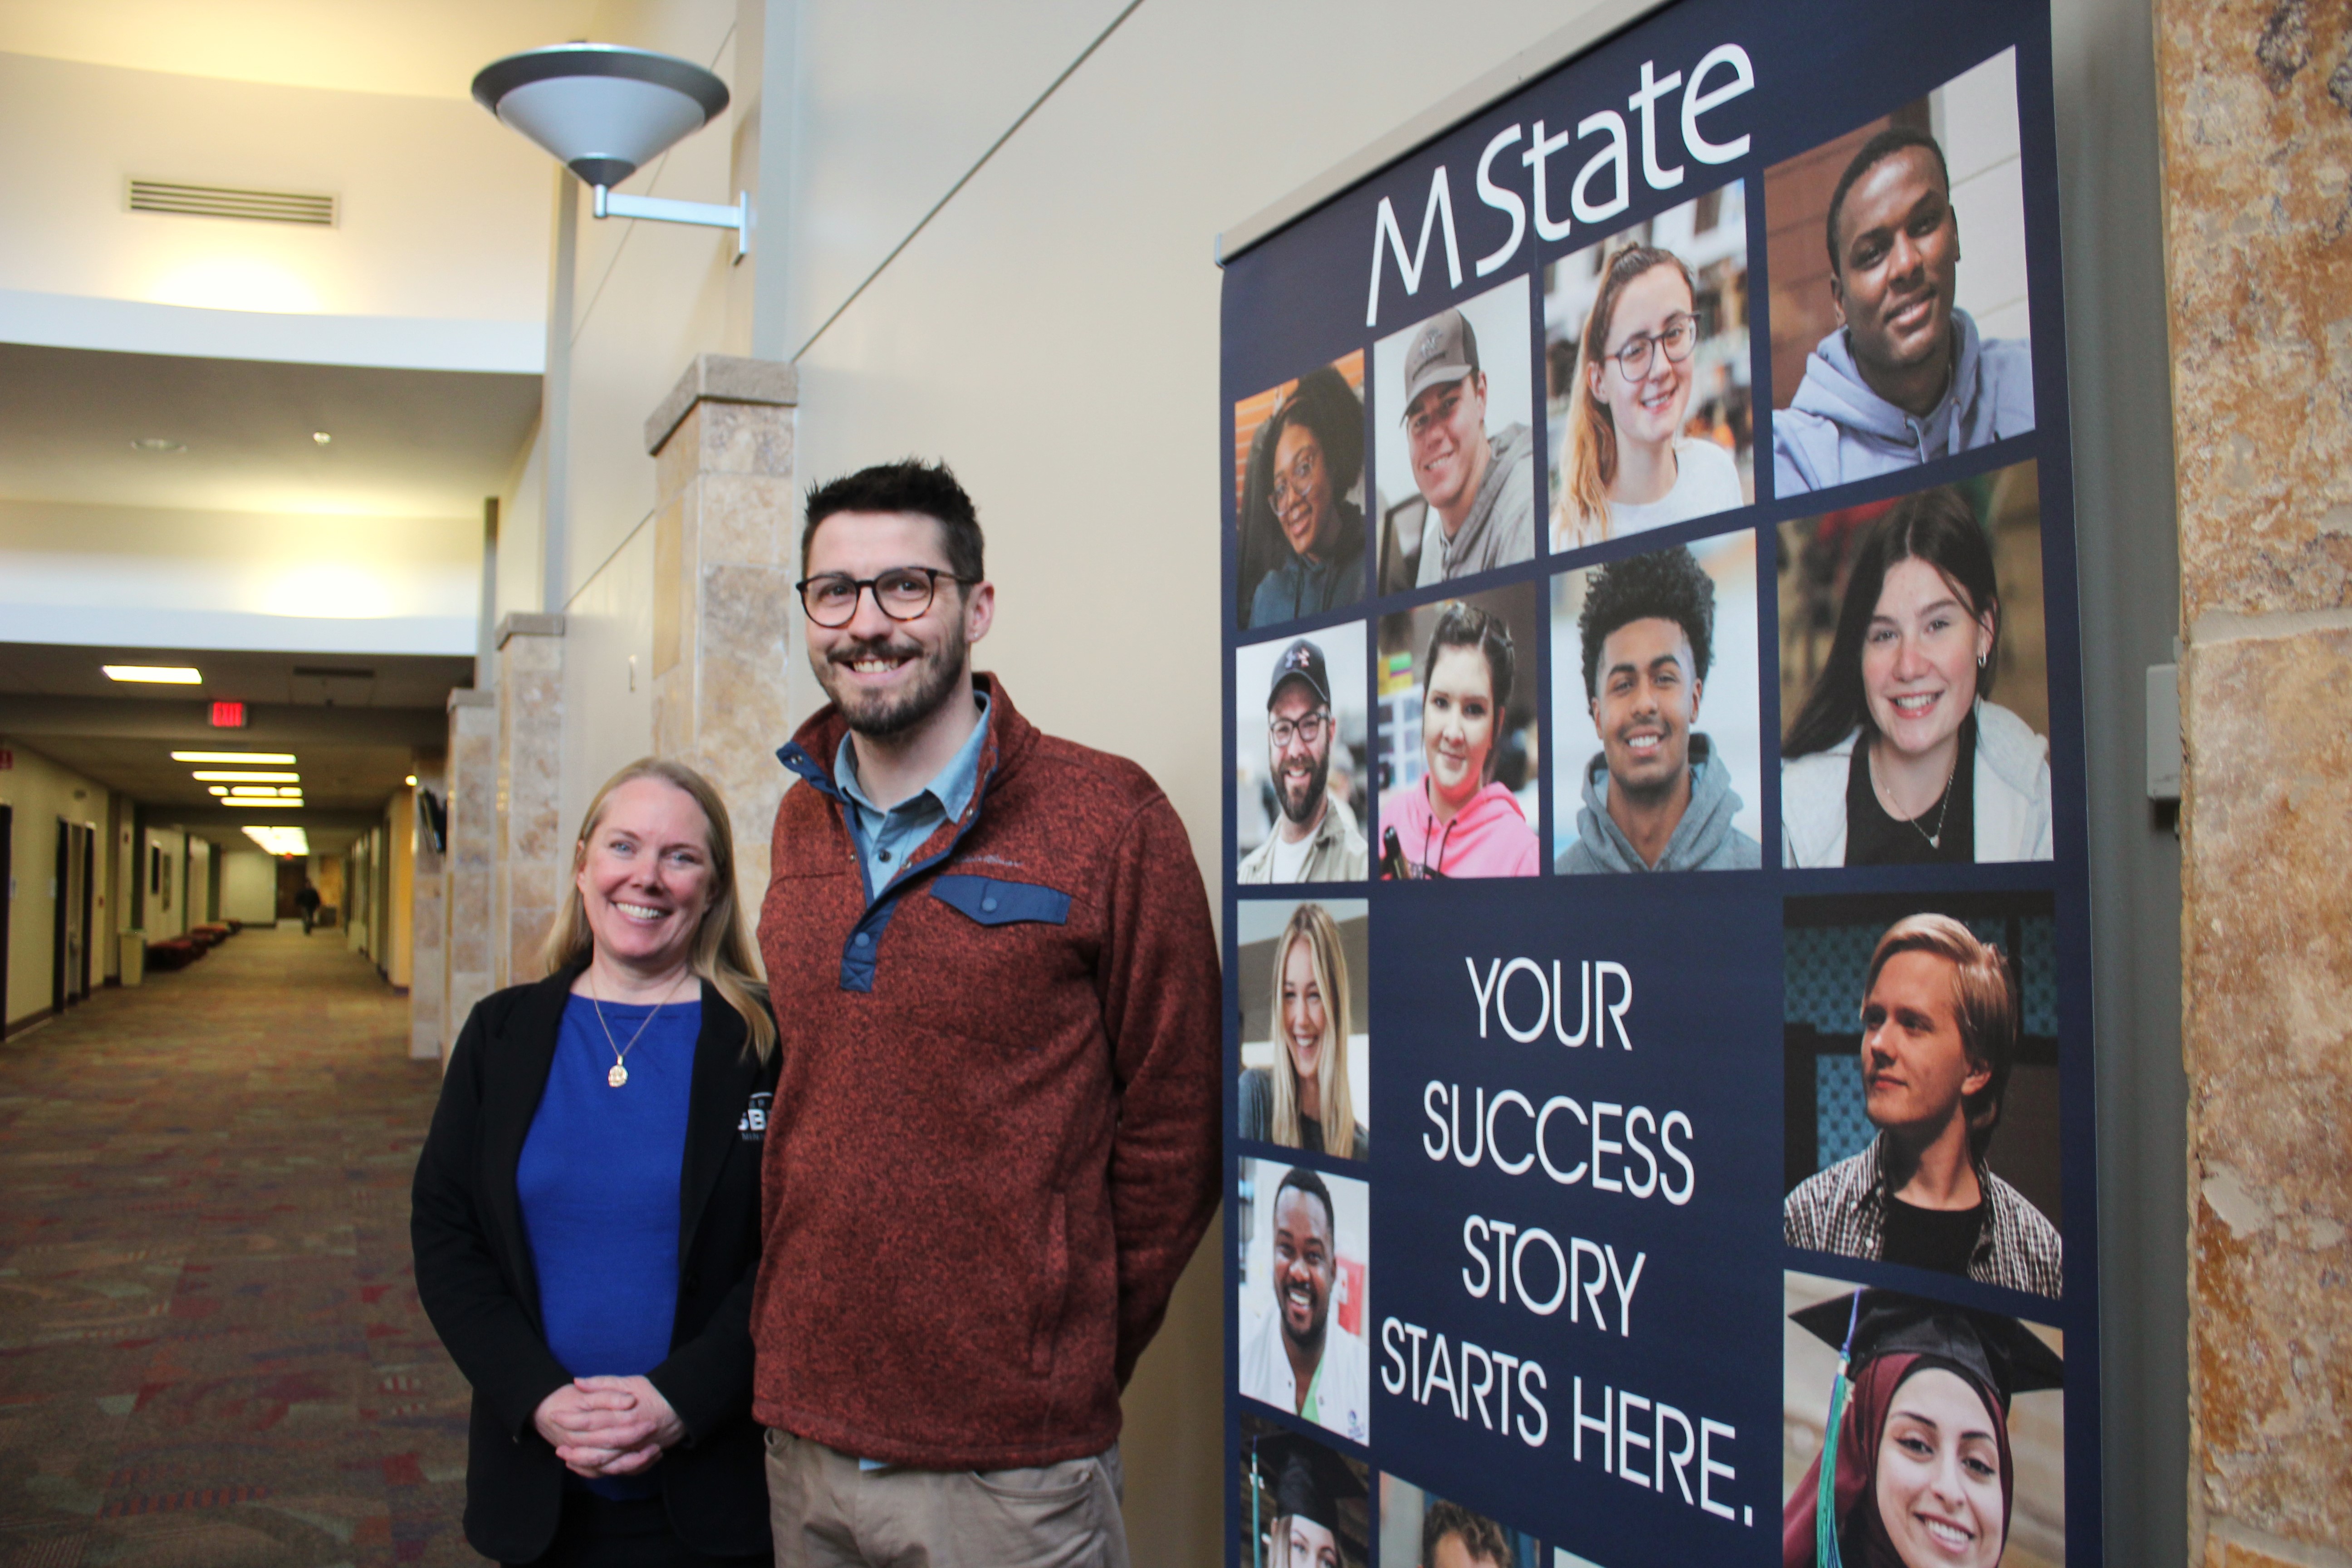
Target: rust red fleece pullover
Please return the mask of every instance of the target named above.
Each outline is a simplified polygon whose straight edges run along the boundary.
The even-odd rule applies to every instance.
[[[823,709],[778,755],[800,778],[780,805],[759,934],[783,1045],[763,1164],[765,1244],[752,1313],[756,1418],[848,1454],[934,1469],[990,1469],[1047,1463],[1104,1450],[1119,1434],[1119,1395],[1215,1205],[1220,1160],[1221,984],[1205,894],[1181,821],[1150,778],[1132,763],[1041,733],[1021,717],[998,682],[981,677],[991,703],[977,787],[961,818],[939,828],[870,904],[831,767],[845,727],[835,708]]]

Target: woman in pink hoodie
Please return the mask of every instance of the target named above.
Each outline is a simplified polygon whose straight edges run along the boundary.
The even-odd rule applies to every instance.
[[[1422,670],[1424,775],[1420,784],[1383,795],[1381,806],[1382,878],[1533,876],[1541,862],[1537,837],[1512,794],[1494,778],[1498,731],[1511,692],[1516,661],[1507,624],[1486,610],[1455,600],[1441,605]]]

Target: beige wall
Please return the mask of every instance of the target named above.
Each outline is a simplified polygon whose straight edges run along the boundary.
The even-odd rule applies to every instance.
[[[57,824],[60,819],[93,827],[98,876],[91,922],[95,932],[106,932],[116,924],[107,832],[109,793],[97,784],[3,736],[0,749],[13,752],[13,766],[0,773],[0,802],[13,808],[10,867],[15,886],[5,910],[8,938],[5,1025],[16,1025],[51,1007],[55,963],[55,874]],[[102,975],[106,947],[100,942],[93,974]]]
[[[2168,243],[2182,577],[2184,786],[2183,1036],[2189,1079],[2192,1542],[2209,1568],[2344,1563],[2352,1540],[2352,875],[2343,850],[2352,837],[2352,310],[2347,183],[2352,169],[2352,9],[2294,0],[2158,0],[2158,54],[2168,186]]]

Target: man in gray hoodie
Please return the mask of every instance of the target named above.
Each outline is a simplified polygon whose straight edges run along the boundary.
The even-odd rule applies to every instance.
[[[2028,432],[2035,426],[2031,348],[2027,340],[1982,340],[1971,318],[1955,304],[1960,247],[1944,156],[1937,141],[1920,131],[1896,127],[1875,135],[1854,155],[1835,186],[1826,218],[1832,294],[1842,326],[1815,347],[1790,405],[1773,416],[1776,494],[1782,496],[1819,489],[1916,465]]]
[[[1694,731],[1710,661],[1715,585],[1687,547],[1677,546],[1608,563],[1593,572],[1579,623],[1589,710],[1603,750],[1586,764],[1577,840],[1556,860],[1557,874],[1752,868],[1761,866],[1760,845],[1732,825],[1742,804],[1706,735]]]
[[[1414,482],[1427,508],[1421,524],[1415,586],[1428,586],[1534,558],[1533,433],[1524,422],[1512,421],[1497,431],[1487,430],[1487,379],[1481,368],[1475,330],[1460,310],[1449,309],[1416,328],[1405,361],[1402,423],[1408,436]]]

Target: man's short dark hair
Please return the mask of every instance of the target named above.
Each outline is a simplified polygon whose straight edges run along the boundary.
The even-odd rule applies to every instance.
[[[945,462],[928,464],[912,458],[898,462],[869,467],[845,477],[812,487],[806,498],[800,563],[805,576],[813,536],[824,519],[840,512],[912,513],[929,517],[941,524],[943,550],[950,569],[957,578],[974,583],[984,577],[984,543],[974,504]]]
[[[1274,1201],[1277,1205],[1282,1193],[1286,1190],[1296,1190],[1319,1202],[1325,1212],[1327,1228],[1330,1231],[1336,1246],[1336,1215],[1331,1194],[1318,1173],[1307,1168],[1295,1167],[1288,1171],[1278,1184]]]
[[[1496,1523],[1455,1503],[1432,1498],[1423,1514],[1420,1562],[1423,1568],[1434,1568],[1437,1548],[1448,1535],[1457,1536],[1473,1562],[1487,1561],[1496,1568],[1513,1568],[1514,1558],[1507,1536]]]
[[[1681,627],[1691,647],[1695,677],[1704,680],[1711,664],[1711,639],[1715,604],[1715,586],[1688,547],[1677,546],[1611,563],[1595,571],[1579,620],[1584,679],[1589,700],[1597,697],[1597,675],[1604,642],[1609,636],[1633,620],[1655,617],[1674,621]]]
[[[1943,151],[1935,137],[1912,126],[1897,126],[1880,132],[1863,145],[1849,163],[1834,187],[1826,216],[1826,243],[1833,276],[1843,277],[1838,227],[1844,200],[1853,185],[1875,164],[1904,150],[1916,147],[1927,149],[1935,157],[1948,201],[1950,187],[1949,171]]]

